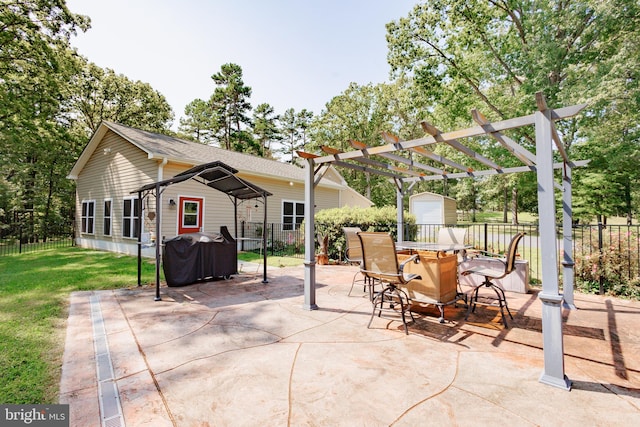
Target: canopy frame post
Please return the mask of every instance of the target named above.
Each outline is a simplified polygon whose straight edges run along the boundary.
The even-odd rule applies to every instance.
[[[304,303],[303,308],[307,310],[314,310],[318,309],[316,302],[316,280],[315,243],[315,230],[314,209],[315,205],[314,184],[314,165],[313,158],[308,158],[305,167],[305,189],[304,193],[305,215],[304,241],[305,249],[304,270],[305,268],[304,279]]]

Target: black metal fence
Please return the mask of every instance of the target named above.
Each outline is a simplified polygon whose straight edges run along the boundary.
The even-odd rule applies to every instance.
[[[5,224],[0,230],[0,256],[32,252],[40,250],[74,246],[73,224],[67,227],[52,234],[46,236],[34,231],[32,227],[17,222],[12,224]]]
[[[614,286],[623,280],[634,285],[640,285],[640,225],[577,225],[572,228],[573,250],[576,279],[586,283],[591,283],[602,292],[603,287]],[[538,224],[471,223],[454,225],[467,229],[466,243],[476,249],[500,254],[506,251],[513,235],[519,232],[527,233],[519,245],[519,257],[529,261],[530,280],[533,285],[541,282],[541,265],[539,231]],[[304,237],[301,229],[288,229],[289,224],[272,223],[267,226],[267,254],[302,258],[304,254]],[[238,233],[247,240],[243,241],[243,250],[260,250],[263,223],[243,222]],[[411,236],[405,236],[405,240],[430,241],[437,241],[438,232],[445,224],[419,224],[411,226]],[[563,245],[562,240],[562,228],[559,224],[556,228],[557,237],[558,263],[562,262]],[[388,224],[380,224],[380,229],[388,230]],[[328,242],[331,246],[337,242]]]
[[[603,288],[616,286],[622,282],[640,289],[640,226],[591,224],[593,225],[575,225],[572,230],[576,280],[590,284],[602,293]],[[504,253],[513,235],[524,230],[526,234],[519,247],[520,257],[529,261],[530,281],[535,284],[541,281],[541,265],[539,231],[537,224],[465,223],[454,226],[467,228],[466,243],[477,249],[495,253]],[[68,247],[74,244],[73,223],[63,226],[54,235],[44,236],[23,223],[13,223],[0,226],[0,256],[23,253],[52,248]],[[268,255],[304,258],[304,237],[302,228],[294,228],[291,224],[269,223],[266,230],[267,244],[266,250]],[[238,233],[241,238],[241,250],[258,251],[262,249],[262,222],[240,222]],[[411,236],[405,236],[405,240],[437,241],[438,233],[443,224],[418,224],[411,227]],[[562,262],[562,227],[557,225],[558,261]],[[389,224],[380,224],[379,230],[389,230]],[[343,242],[330,242],[328,244],[341,246]],[[335,251],[340,262],[341,251]]]
[[[594,224],[592,225],[573,225],[572,230],[572,248],[575,265],[574,269],[576,278],[581,284],[592,287],[600,293],[609,288],[623,285],[640,286],[640,225],[612,225]],[[538,224],[523,224],[519,225],[483,223],[479,224],[459,224],[455,227],[467,227],[466,243],[478,249],[494,253],[504,253],[513,235],[522,231],[527,233],[519,247],[520,257],[529,261],[530,281],[535,284],[541,282],[541,265],[539,231]],[[445,225],[422,224],[417,226],[418,231],[417,240],[428,241],[436,241],[439,229]],[[557,240],[558,262],[562,262],[563,245],[562,226],[557,224],[556,229]],[[559,264],[559,272],[563,271]]]

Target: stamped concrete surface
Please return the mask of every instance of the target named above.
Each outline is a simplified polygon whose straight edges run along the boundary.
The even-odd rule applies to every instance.
[[[417,308],[407,336],[399,319],[375,318],[370,329],[371,304],[366,293],[358,285],[348,297],[355,266],[316,266],[318,310],[303,310],[303,267],[268,269],[268,284],[261,283],[262,275],[244,273],[231,278],[172,288],[161,287],[161,301],[154,301],[154,287],[92,292],[76,292],[71,297],[59,402],[70,404],[71,426],[389,426],[444,425],[472,426],[494,424],[521,426],[550,425],[632,425],[640,419],[640,303],[605,297],[575,294],[576,310],[563,310],[565,371],[573,385],[571,392],[538,382],[543,369],[541,306],[536,293],[507,295],[514,318],[508,330],[501,325],[499,311],[481,306],[464,321],[464,307],[445,307],[446,322],[440,325],[436,308]]]

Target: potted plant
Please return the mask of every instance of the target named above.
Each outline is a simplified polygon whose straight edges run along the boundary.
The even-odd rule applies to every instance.
[[[328,234],[318,233],[319,252],[316,256],[316,260],[319,265],[329,265],[328,248],[328,240],[329,238]]]

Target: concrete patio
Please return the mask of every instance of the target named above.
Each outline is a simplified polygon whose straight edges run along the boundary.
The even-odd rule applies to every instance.
[[[376,317],[368,330],[371,304],[360,286],[347,296],[356,266],[316,266],[318,311],[303,310],[303,267],[268,269],[269,283],[263,285],[261,272],[243,273],[232,278],[173,288],[161,287],[162,301],[154,302],[155,288],[149,287],[107,291],[75,293],[71,296],[59,402],[70,404],[71,426],[340,426],[487,425],[629,425],[640,420],[640,303],[576,293],[576,311],[564,310],[565,373],[574,383],[570,392],[539,383],[543,367],[541,304],[536,294],[508,293],[507,298],[515,319],[504,330],[497,310],[481,306],[465,321],[463,307],[446,306],[444,324],[438,323],[436,308],[417,313],[407,336],[400,321]]]

